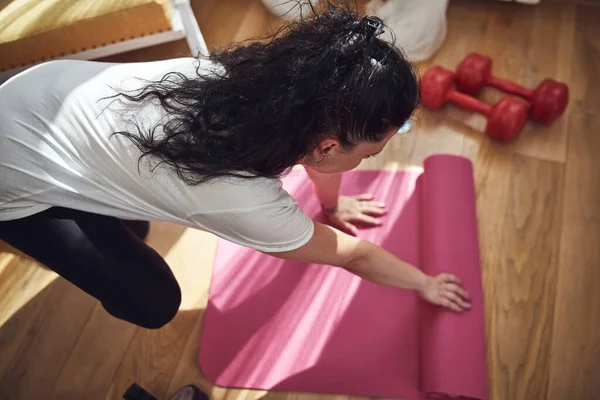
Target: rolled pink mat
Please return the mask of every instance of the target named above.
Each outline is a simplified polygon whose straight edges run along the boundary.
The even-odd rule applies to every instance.
[[[416,400],[444,397],[487,399],[487,377],[484,321],[472,167],[468,159],[447,155],[435,155],[425,160],[424,171],[352,171],[344,175],[340,193],[348,195],[370,193],[386,204],[387,212],[382,226],[360,230],[359,237],[374,242],[400,258],[421,268],[430,275],[445,272],[458,274],[472,298],[472,309],[463,314],[428,305],[414,292],[371,283],[339,268],[321,265],[285,261],[220,240],[217,252],[200,345],[199,362],[205,376],[218,386]],[[284,179],[284,186],[295,198],[308,215],[320,220],[320,208],[305,173],[296,173]]]
[[[431,276],[446,272],[454,273],[460,277],[464,288],[472,297],[472,309],[465,313],[450,313],[424,302],[421,311],[421,365],[422,391],[431,394],[459,396],[466,398],[482,399],[487,397],[486,345],[484,331],[484,309],[474,186],[472,164],[465,158],[448,155],[437,155],[425,159],[421,185],[422,195],[422,213],[421,218],[423,249],[421,256],[422,271]]]

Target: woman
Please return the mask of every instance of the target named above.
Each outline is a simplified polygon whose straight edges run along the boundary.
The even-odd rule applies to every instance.
[[[384,206],[367,196],[345,197],[338,195],[341,172],[356,168],[363,159],[376,155],[410,117],[418,103],[418,83],[410,66],[393,45],[377,38],[382,29],[380,20],[359,17],[342,7],[331,6],[311,19],[294,23],[265,42],[234,48],[200,60],[186,58],[146,63],[120,64],[67,60],[44,63],[22,73],[0,86],[0,237],[98,299],[111,315],[146,328],[158,328],[172,320],[182,299],[179,286],[165,261],[143,241],[150,220],[167,221],[212,232],[220,237],[277,257],[338,266],[378,284],[416,290],[429,302],[458,311],[468,308],[468,296],[457,277],[447,274],[430,277],[378,247],[353,236],[355,222],[379,225]],[[315,191],[330,222],[326,225],[313,222],[281,186],[280,177],[296,165],[303,165],[314,183]]]

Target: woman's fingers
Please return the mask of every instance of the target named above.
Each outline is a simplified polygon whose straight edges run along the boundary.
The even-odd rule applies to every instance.
[[[463,289],[457,284],[453,283],[449,283],[445,285],[446,289],[457,294],[465,300],[469,300],[470,298],[467,292]]]
[[[469,309],[471,307],[469,294],[461,287],[461,281],[456,275],[445,273],[443,273],[436,276],[434,280],[435,290],[434,288],[435,295],[431,298],[435,299],[433,302],[449,309],[459,312]]]
[[[357,234],[357,227],[352,224],[348,222],[343,222],[343,230],[347,231],[345,232],[353,236],[356,236]]]
[[[385,203],[376,201],[362,201],[360,204],[364,206],[370,206],[380,208],[385,208]]]
[[[374,195],[366,193],[368,194],[361,194],[355,197],[358,200],[364,201],[367,200],[372,200]]]
[[[381,216],[385,214],[386,212],[384,208],[378,206],[373,203],[369,203],[361,207],[361,212],[364,214],[370,215]]]
[[[364,214],[377,216],[381,216],[385,214],[385,204],[382,202],[373,201],[373,195],[368,193],[364,194],[361,194],[354,197],[358,202],[358,207],[361,213]]]
[[[468,309],[471,305],[455,292],[448,290],[446,290],[443,294],[444,297],[449,300],[454,304],[458,306],[461,310],[464,309]]]
[[[447,273],[443,273],[439,275],[438,276],[438,277],[441,281],[446,282],[452,282],[460,285],[461,284],[461,280],[455,275]]]
[[[385,208],[385,204],[381,202],[363,200],[358,202],[358,207],[361,213],[365,214],[370,215],[380,216],[386,214]],[[368,196],[367,194],[362,196]]]
[[[442,297],[440,306],[441,305],[454,311],[459,312],[461,311],[461,309],[458,305],[447,298],[443,298]]]
[[[363,223],[369,225],[381,225],[381,221],[378,219],[368,215],[362,214],[360,214],[356,216],[355,220]]]

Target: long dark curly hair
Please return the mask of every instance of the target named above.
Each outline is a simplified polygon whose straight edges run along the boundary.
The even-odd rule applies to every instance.
[[[147,131],[115,133],[127,136],[143,152],[140,157],[153,156],[160,163],[167,163],[187,184],[197,184],[222,176],[263,177],[279,178],[313,151],[321,140],[328,137],[337,139],[346,150],[359,143],[380,141],[392,129],[399,128],[410,118],[419,101],[418,81],[414,71],[400,49],[370,33],[366,22],[350,5],[329,3],[318,10],[313,9],[309,16],[288,24],[266,39],[238,44],[212,54],[208,58],[221,68],[222,73],[199,71],[193,79],[175,71],[133,93],[119,93],[129,101],[158,100],[170,116],[167,121]]]

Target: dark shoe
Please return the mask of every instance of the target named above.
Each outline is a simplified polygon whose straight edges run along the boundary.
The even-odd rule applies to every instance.
[[[122,397],[126,400],[157,400],[157,398],[155,397],[140,386],[134,382],[128,389]]]
[[[186,385],[177,391],[169,400],[209,400],[208,396],[197,387],[193,385]],[[126,400],[156,400],[158,399],[134,382],[122,397]]]
[[[197,387],[193,385],[187,385],[178,390],[169,400],[209,400],[208,396]]]

